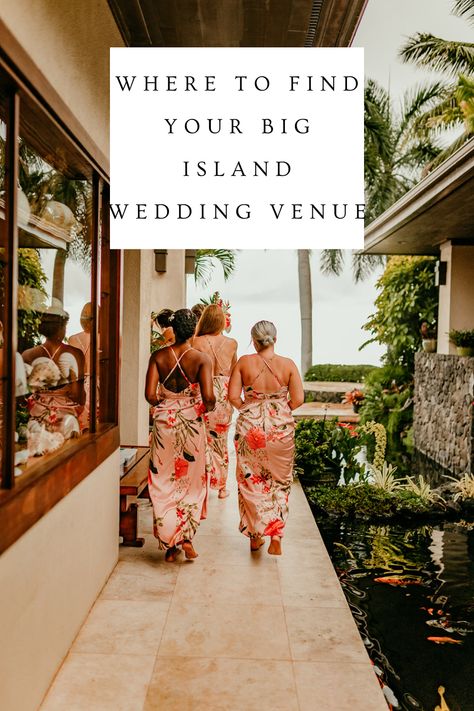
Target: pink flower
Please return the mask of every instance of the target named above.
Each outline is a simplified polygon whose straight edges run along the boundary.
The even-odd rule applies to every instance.
[[[186,460],[182,458],[177,458],[179,459],[175,459],[174,467],[175,471],[175,479],[181,478],[187,475],[188,471],[189,464]]]
[[[218,477],[212,476],[210,478],[210,484],[212,487],[216,486],[218,481],[217,478]]]
[[[176,422],[176,418],[170,415],[169,415],[167,419],[167,423],[169,427],[173,427]]]
[[[262,535],[272,536],[270,537],[276,536],[280,536],[283,534],[284,526],[284,522],[280,519],[274,519],[268,523]]]
[[[265,447],[266,443],[266,436],[264,431],[254,426],[246,435],[246,440],[250,448],[254,450]]]
[[[263,477],[261,476],[256,475],[252,475],[250,478],[250,481],[254,484],[261,484],[265,481]]]
[[[197,403],[194,407],[196,413],[198,417],[202,416],[206,411],[206,407],[205,407],[204,403],[200,402],[201,403]]]

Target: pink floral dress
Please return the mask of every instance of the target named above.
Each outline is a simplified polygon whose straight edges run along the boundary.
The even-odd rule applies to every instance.
[[[294,420],[288,402],[288,387],[282,385],[268,362],[262,358],[265,367],[269,368],[280,385],[279,389],[272,393],[259,392],[252,385],[244,387],[245,399],[244,404],[240,410],[236,426],[235,443],[237,458],[237,475],[240,521],[240,532],[251,538],[258,538],[262,536],[282,536],[288,513],[288,502],[293,476],[294,444]]]
[[[190,382],[180,364],[180,359],[176,359],[176,364],[160,387],[160,401],[154,410],[154,421],[151,439],[151,454],[148,479],[149,491],[154,513],[154,533],[161,549],[168,549],[187,540],[191,541],[199,526],[200,521],[206,517],[206,511],[208,487],[208,474],[206,466],[206,436],[203,415],[205,411],[200,392],[199,384]],[[187,387],[178,393],[165,388],[165,382],[177,366],[188,383]]]
[[[219,360],[219,350],[215,350],[208,338],[208,343],[214,356],[217,369],[217,373],[213,378],[214,392],[216,399],[215,409],[205,415],[205,420],[210,462],[210,487],[214,489],[225,489],[227,480],[229,459],[228,452],[228,434],[232,418],[233,409],[228,399],[228,390],[230,375],[230,367],[225,367]]]

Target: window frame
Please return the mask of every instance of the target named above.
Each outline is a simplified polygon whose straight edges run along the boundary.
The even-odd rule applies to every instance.
[[[120,357],[121,255],[120,250],[110,250],[108,162],[46,79],[0,20],[0,31],[5,39],[0,54],[0,80],[5,92],[7,135],[5,155],[5,226],[7,243],[4,323],[5,345],[4,427],[1,434],[3,453],[0,475],[0,555],[119,447],[118,404]],[[89,433],[68,442],[59,450],[44,456],[31,470],[15,480],[14,472],[16,395],[15,390],[15,365],[17,341],[17,309],[18,241],[17,190],[13,189],[18,183],[18,145],[22,95],[43,114],[45,133],[51,125],[89,166],[92,173],[93,207],[92,229],[91,300],[94,319],[94,328],[91,335],[91,352],[97,354],[100,303],[101,348],[107,362],[106,373],[107,384],[103,391],[111,396],[103,399],[105,423],[98,422],[96,403],[97,392],[96,385],[101,366],[97,357],[91,358],[91,424]]]

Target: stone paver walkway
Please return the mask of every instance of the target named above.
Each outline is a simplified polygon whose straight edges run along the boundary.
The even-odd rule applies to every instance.
[[[152,535],[151,506],[141,506],[141,533],[146,539],[143,549],[121,548],[119,562],[92,609],[41,706],[41,711],[262,711],[386,711],[387,706],[299,483],[294,485],[290,501],[290,512],[282,558],[269,556],[264,548],[250,555],[247,539],[238,532],[236,488],[232,483],[232,496],[222,501],[211,491],[208,519],[201,526],[194,542],[200,557],[194,561],[167,565]]]

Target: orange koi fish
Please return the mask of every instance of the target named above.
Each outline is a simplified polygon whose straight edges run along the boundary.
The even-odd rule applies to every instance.
[[[427,640],[433,642],[437,644],[454,644],[461,645],[462,641],[454,639],[450,637],[446,637],[444,636],[440,637],[436,637],[432,636],[433,637],[427,637]]]
[[[394,586],[400,586],[404,587],[408,585],[420,585],[422,582],[422,580],[418,578],[411,578],[400,576],[393,576],[391,577],[383,577],[375,578],[373,582],[385,583]]]

